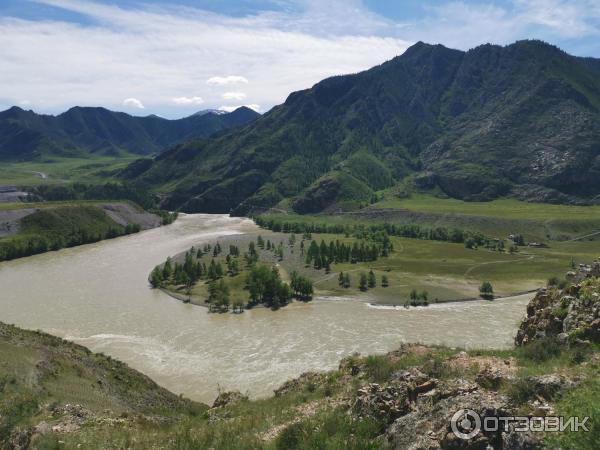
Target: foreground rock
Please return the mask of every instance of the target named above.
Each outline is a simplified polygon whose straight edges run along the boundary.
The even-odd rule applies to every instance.
[[[247,396],[238,391],[229,391],[225,392],[220,392],[214,402],[212,406],[214,408],[219,408],[227,406],[236,404],[240,402],[249,400]]]
[[[569,277],[575,283],[564,288],[552,287],[541,289],[527,307],[527,317],[522,323],[518,331],[515,342],[518,346],[537,340],[548,338],[553,338],[564,344],[580,343],[584,341],[600,342],[600,278],[600,259],[589,265],[582,265],[577,273],[571,271]]]

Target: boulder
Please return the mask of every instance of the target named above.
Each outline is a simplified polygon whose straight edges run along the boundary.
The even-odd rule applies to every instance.
[[[389,423],[395,419],[409,412],[411,408],[410,396],[409,389],[404,385],[391,385],[383,387],[376,383],[372,383],[365,387],[359,390],[357,396],[352,405],[351,409],[353,414],[358,417],[371,417]]]
[[[582,380],[575,378],[568,378],[563,375],[554,374],[550,374],[546,375],[528,377],[527,381],[532,387],[536,395],[546,400],[551,400],[560,395],[566,390],[577,386]]]
[[[485,390],[463,380],[455,380],[446,385],[441,385],[437,396],[433,396],[429,402],[420,402],[418,407],[395,420],[387,431],[385,435],[392,449],[402,450],[409,449],[479,449],[483,450],[487,448],[500,449],[529,449],[538,448],[534,438],[526,434],[519,436],[512,430],[502,433],[487,433],[482,431],[467,440],[459,438],[452,430],[451,421],[456,412],[466,409],[474,410],[482,417],[490,417],[509,416],[515,413],[509,406],[508,399],[502,395],[492,391]]]
[[[248,397],[244,395],[238,391],[228,391],[226,392],[220,392],[213,404],[212,408],[219,408],[235,404],[244,401],[248,400]]]
[[[293,392],[301,392],[307,390],[313,390],[322,383],[324,375],[316,372],[307,372],[302,374],[297,378],[287,381],[277,389],[273,391],[275,396],[281,396]]]
[[[503,371],[497,367],[494,367],[490,365],[487,365],[477,374],[476,378],[476,382],[481,386],[485,388],[492,389],[497,389],[503,383],[501,382],[507,381],[513,378],[512,376],[508,376],[505,371]]]

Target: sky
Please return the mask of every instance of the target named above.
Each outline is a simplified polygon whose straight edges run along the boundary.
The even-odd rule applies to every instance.
[[[137,115],[155,114],[169,118],[183,117],[203,109],[233,110],[243,104],[263,113],[284,101],[291,92],[308,88],[328,76],[359,72],[401,54],[417,40],[464,50],[486,43],[506,45],[520,39],[543,39],[574,55],[600,57],[600,0],[500,0],[496,1],[414,0],[20,0],[0,0],[0,111],[15,105],[41,113],[58,114],[74,106],[100,106]]]

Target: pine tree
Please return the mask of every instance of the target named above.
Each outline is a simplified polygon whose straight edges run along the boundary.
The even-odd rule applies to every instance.
[[[376,278],[374,272],[371,270],[370,269],[368,276],[368,286],[369,288],[373,288],[376,287]]]
[[[484,282],[483,282],[479,289],[481,297],[485,299],[493,299],[494,297],[494,293],[493,288],[490,282],[486,281]]]
[[[163,281],[168,282],[169,281],[173,273],[173,271],[170,257],[168,257],[163,267],[162,275]]]
[[[349,273],[346,273],[344,276],[344,280],[343,284],[344,288],[349,288],[351,285],[351,281]]]
[[[150,277],[150,282],[153,288],[158,288],[163,286],[163,272],[158,265],[153,270]]]
[[[218,262],[215,267],[215,273],[217,278],[221,278],[222,277],[224,273],[223,268],[220,262]]]
[[[382,275],[381,280],[381,286],[384,287],[388,287],[389,285],[389,283],[387,275]]]
[[[361,273],[360,275],[359,288],[361,291],[366,291],[367,289],[367,285],[368,281],[367,280],[367,276],[365,273]]]

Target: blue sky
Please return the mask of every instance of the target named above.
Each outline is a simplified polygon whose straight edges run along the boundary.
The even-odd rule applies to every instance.
[[[524,38],[544,39],[575,55],[600,57],[600,0],[504,0],[500,1],[414,0],[174,0],[0,0],[0,110],[15,104],[44,113],[59,113],[74,105],[98,105],[139,115],[156,114],[172,118],[186,116],[200,109],[215,108],[231,109],[241,105],[248,105],[262,112],[283,101],[290,92],[309,87],[325,77],[363,70],[400,54],[409,46],[420,40],[465,50],[484,43],[505,45]]]

